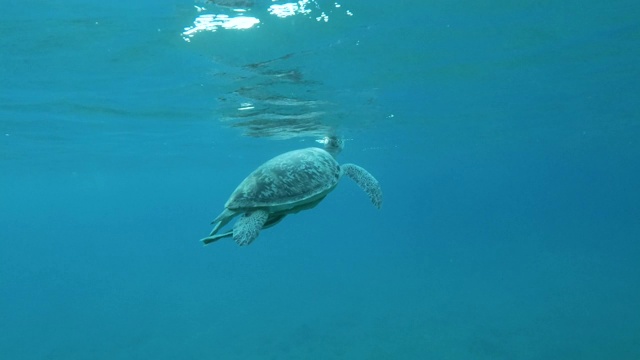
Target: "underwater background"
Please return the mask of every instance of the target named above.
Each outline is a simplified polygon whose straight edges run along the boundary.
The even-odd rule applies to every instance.
[[[640,359],[640,328],[640,3],[636,1],[338,1],[119,1],[2,1],[0,29],[0,355],[2,359]],[[312,146],[327,133],[343,136],[346,147],[337,160],[359,164],[378,178],[384,193],[384,206],[378,211],[352,181],[346,178],[317,208],[289,216],[245,248],[227,238],[205,247],[198,241],[212,230],[210,224],[238,183],[261,163],[285,151]]]

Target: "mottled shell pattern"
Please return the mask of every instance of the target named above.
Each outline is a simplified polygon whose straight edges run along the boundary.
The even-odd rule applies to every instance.
[[[287,152],[272,159],[262,165],[250,174],[235,190],[225,205],[228,209],[235,210],[258,208],[289,208],[314,200],[318,195],[329,193],[337,184],[341,175],[340,164],[326,151],[319,148],[309,148]]]

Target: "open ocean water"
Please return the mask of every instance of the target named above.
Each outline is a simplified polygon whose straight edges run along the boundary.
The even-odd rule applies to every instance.
[[[299,1],[238,0],[196,1],[1,1],[0,23],[0,359],[640,359],[640,17],[639,1]],[[341,135],[347,144],[338,161],[358,163],[379,178],[385,196],[382,210],[375,209],[362,191],[347,178],[316,208],[290,216],[244,248],[227,238],[205,247],[199,242],[237,184],[263,161],[288,150],[320,145],[314,141],[329,133]]]

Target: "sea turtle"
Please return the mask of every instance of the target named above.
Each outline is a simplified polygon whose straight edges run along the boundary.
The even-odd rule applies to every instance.
[[[206,245],[226,237],[233,237],[237,244],[243,246],[249,244],[258,237],[261,229],[273,226],[281,221],[286,215],[313,208],[335,188],[343,174],[349,177],[368,195],[374,206],[380,208],[382,204],[382,192],[378,182],[368,171],[354,164],[339,164],[334,158],[342,148],[342,140],[335,138],[325,138],[325,149],[313,147],[287,152],[275,157],[261,165],[244,179],[231,195],[225,205],[225,209],[211,222],[215,225],[209,236],[200,240]],[[234,225],[233,230],[220,234],[216,233],[237,215],[241,215]]]

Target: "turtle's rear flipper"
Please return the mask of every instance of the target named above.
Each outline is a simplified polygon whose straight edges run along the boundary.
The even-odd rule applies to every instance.
[[[261,230],[269,217],[269,213],[264,210],[257,210],[250,213],[243,214],[241,218],[236,221],[233,228],[233,237],[237,244],[241,246],[248,245],[257,238]]]
[[[207,245],[221,239],[233,236],[233,231],[228,231],[228,232],[221,234],[209,236],[204,238],[200,240],[205,245]],[[281,221],[286,215],[279,215],[275,216],[270,216],[262,227],[263,229],[268,228],[275,225]]]

